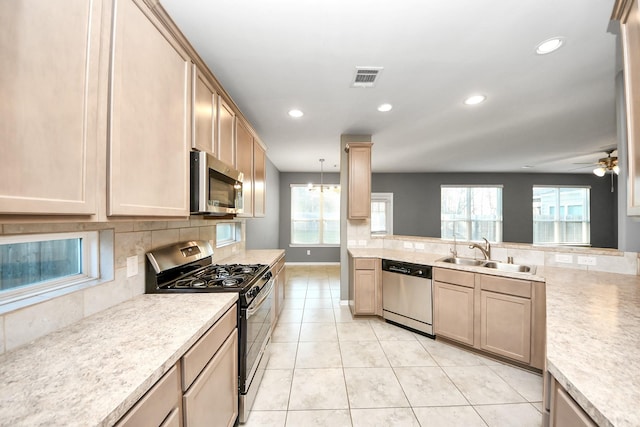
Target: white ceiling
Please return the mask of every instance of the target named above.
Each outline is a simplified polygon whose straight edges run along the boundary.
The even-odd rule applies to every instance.
[[[607,32],[614,0],[307,0],[160,0],[163,5],[258,132],[268,149],[267,155],[280,171],[319,171],[321,157],[326,159],[324,171],[338,170],[340,134],[371,134],[374,143],[372,159],[373,172],[590,172],[592,168],[576,162],[596,162],[606,148],[616,147],[614,89],[616,67],[615,36]],[[350,88],[356,66],[381,66],[385,68],[375,89]],[[535,54],[535,45],[553,36],[566,37],[562,49],[544,56]],[[463,105],[464,98],[477,92],[488,96],[486,103],[472,107]],[[379,113],[376,106],[387,101],[395,107],[389,113]],[[286,113],[294,107],[306,113],[301,119],[293,119]]]

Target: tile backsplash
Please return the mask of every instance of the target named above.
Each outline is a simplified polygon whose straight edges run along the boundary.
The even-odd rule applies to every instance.
[[[0,353],[14,349],[35,339],[117,304],[144,293],[145,255],[148,251],[165,245],[188,240],[209,240],[215,249],[216,233],[216,224],[226,221],[193,218],[186,221],[150,221],[99,223],[4,224],[0,224],[0,236],[14,235],[87,231],[100,231],[106,238],[107,245],[101,244],[101,270],[105,277],[95,285],[54,297],[14,310],[5,309],[0,318]],[[245,220],[236,220],[241,223],[242,237],[240,241],[214,250],[214,262],[245,248]],[[138,274],[127,278],[127,257],[138,256]]]

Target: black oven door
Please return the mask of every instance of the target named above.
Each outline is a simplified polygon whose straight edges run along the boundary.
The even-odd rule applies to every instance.
[[[262,288],[260,292],[246,309],[241,310],[242,315],[240,320],[241,332],[245,332],[244,351],[240,351],[240,389],[241,393],[247,393],[252,378],[255,373],[261,355],[264,350],[271,333],[272,312],[274,309],[274,300],[273,296],[274,284],[274,280],[272,277]]]

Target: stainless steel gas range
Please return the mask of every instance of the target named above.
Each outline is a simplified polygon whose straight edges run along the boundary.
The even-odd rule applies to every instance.
[[[187,241],[159,248],[147,253],[146,282],[146,293],[165,293],[238,292],[239,380],[239,422],[244,423],[252,406],[269,357],[268,346],[271,335],[271,321],[273,306],[273,291],[274,281],[267,265],[257,264],[212,264],[213,249],[207,241]]]

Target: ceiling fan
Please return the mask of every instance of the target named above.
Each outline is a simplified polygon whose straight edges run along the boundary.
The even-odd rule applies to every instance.
[[[618,163],[618,157],[610,155],[616,150],[608,150],[607,153],[607,157],[601,158],[598,160],[597,167],[592,171],[596,176],[603,177],[607,172],[612,173],[619,174],[620,170]]]

